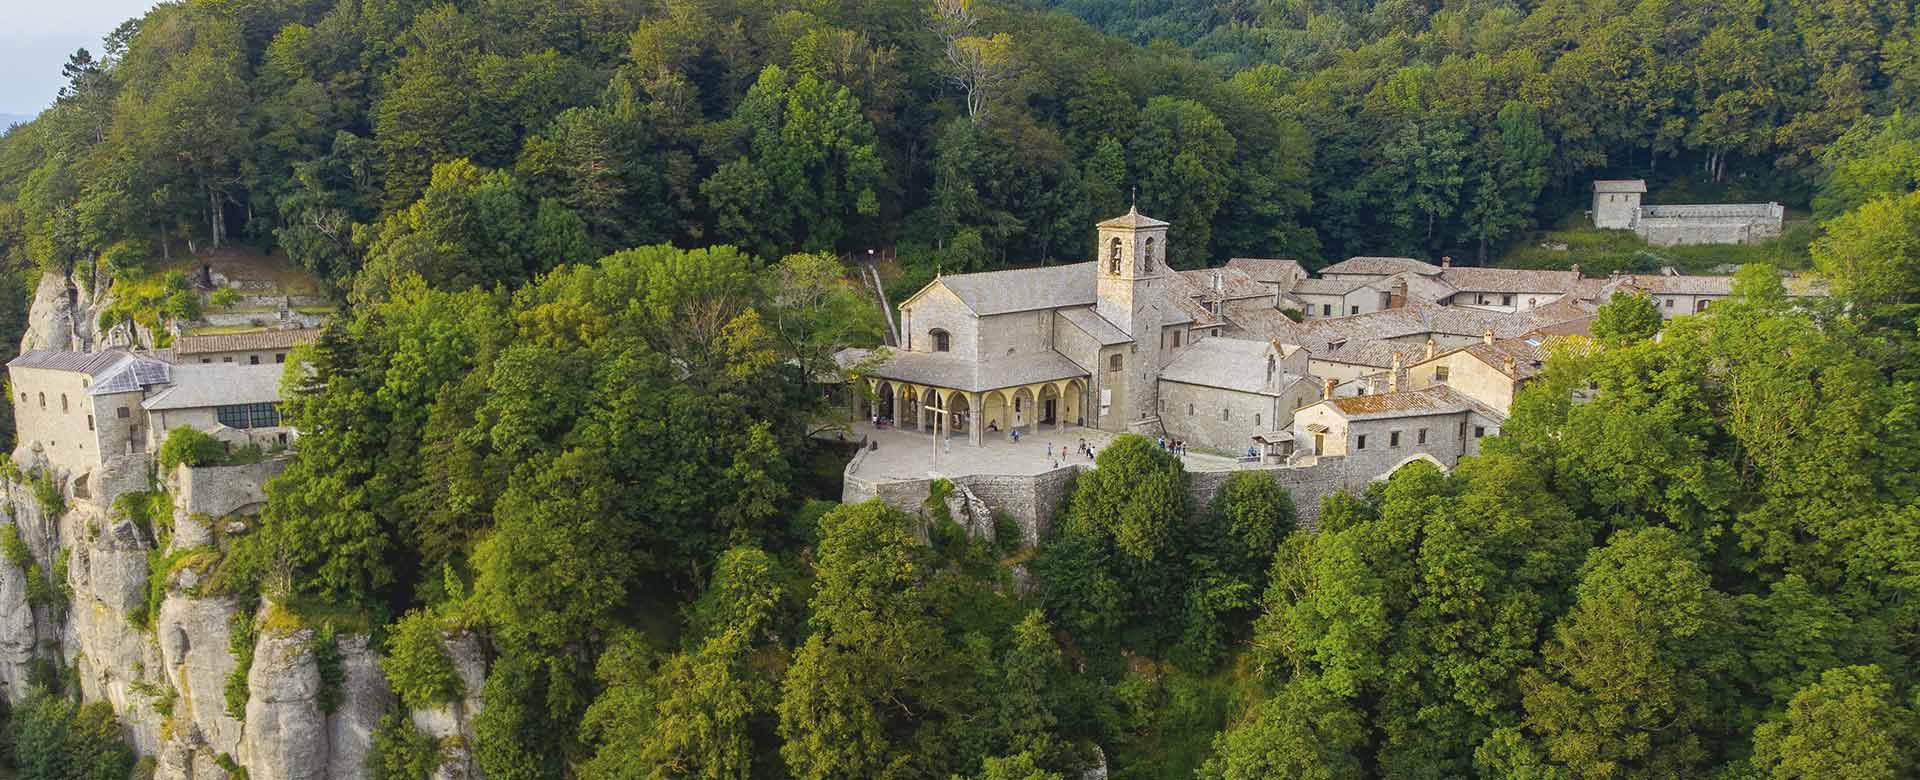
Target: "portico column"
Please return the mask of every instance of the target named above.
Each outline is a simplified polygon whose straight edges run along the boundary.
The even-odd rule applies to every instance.
[[[1034,401],[1034,405],[1027,419],[1030,434],[1038,434],[1040,420],[1043,415],[1044,403],[1043,395],[1044,385],[1038,385],[1028,387]]]
[[[964,394],[968,401],[969,427],[968,431],[970,443],[976,447],[982,446],[983,441],[982,404],[983,393],[968,392]]]

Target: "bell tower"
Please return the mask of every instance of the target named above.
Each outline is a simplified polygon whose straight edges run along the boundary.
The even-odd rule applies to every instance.
[[[1096,268],[1096,312],[1132,338],[1117,372],[1109,366],[1100,367],[1111,385],[1118,385],[1119,407],[1111,410],[1130,426],[1157,417],[1157,382],[1168,273],[1166,265],[1168,223],[1142,215],[1133,207],[1124,215],[1099,223]]]

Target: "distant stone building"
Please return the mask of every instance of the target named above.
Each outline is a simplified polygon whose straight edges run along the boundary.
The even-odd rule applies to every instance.
[[[207,335],[184,335],[177,338],[174,350],[176,362],[186,364],[238,363],[256,365],[285,363],[292,348],[316,340],[320,332],[319,328],[295,328],[256,331],[242,333]]]
[[[1598,180],[1593,183],[1593,221],[1596,228],[1632,230],[1652,245],[1665,246],[1700,244],[1746,244],[1757,243],[1780,235],[1784,218],[1784,207],[1777,202],[1745,204],[1649,205],[1640,203],[1647,189],[1644,180]]]
[[[1450,470],[1462,456],[1478,454],[1481,439],[1497,434],[1505,416],[1466,395],[1443,385],[1413,390],[1395,390],[1381,394],[1327,398],[1299,410],[1294,416],[1293,427],[1297,463],[1311,464],[1325,458],[1343,458],[1348,472],[1387,476],[1410,461],[1425,459]]]
[[[1320,398],[1318,384],[1310,375],[1307,350],[1273,342],[1211,337],[1183,351],[1159,373],[1160,418],[1167,436],[1187,442],[1192,446],[1237,454],[1250,445],[1250,434],[1287,429],[1295,410]]]

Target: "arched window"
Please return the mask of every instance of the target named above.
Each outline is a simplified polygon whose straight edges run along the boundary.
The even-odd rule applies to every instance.
[[[1276,360],[1274,356],[1269,355],[1267,360],[1266,371],[1266,380],[1269,384],[1273,382],[1276,368]]]
[[[69,402],[66,394],[61,394],[60,398],[61,402],[62,412],[65,413],[69,411]]]
[[[933,329],[929,333],[933,341],[934,351],[941,352],[946,352],[950,351],[950,336],[948,332],[940,329]]]
[[[38,395],[38,407],[43,410],[46,408],[46,400],[44,392],[40,392]]]
[[[1120,239],[1116,237],[1111,240],[1110,245],[1110,274],[1117,275],[1120,273],[1122,249]]]
[[[1150,237],[1146,239],[1144,247],[1144,261],[1145,269],[1149,271],[1153,270],[1155,261],[1155,239]]]

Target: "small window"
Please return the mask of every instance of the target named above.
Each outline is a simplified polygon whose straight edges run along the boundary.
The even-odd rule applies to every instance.
[[[1220,419],[1223,421],[1228,421],[1230,418],[1230,410],[1226,408],[1222,408],[1220,414]]]
[[[1484,426],[1474,426],[1474,436],[1476,439],[1484,437],[1486,430]]]
[[[87,429],[94,432],[95,428],[94,416],[91,414],[86,415],[87,425]]]
[[[260,365],[260,360],[258,355],[249,355],[249,364],[254,365]]]
[[[1256,428],[1260,427],[1262,424],[1262,416],[1260,413],[1256,413],[1253,421]]]
[[[1195,405],[1191,403],[1188,406],[1187,414],[1192,417],[1195,413]]]
[[[1111,239],[1110,246],[1109,273],[1113,275],[1118,275],[1120,271],[1122,257],[1121,256],[1121,241],[1118,237]]]
[[[1122,370],[1123,366],[1123,356],[1120,354],[1112,354],[1109,358],[1109,370],[1116,371]]]
[[[930,335],[933,341],[934,351],[939,352],[946,352],[950,351],[950,334],[943,330],[935,329],[930,331]]]
[[[1427,443],[1428,429],[1426,428],[1417,429],[1416,444],[1423,445]]]
[[[1274,381],[1274,377],[1276,370],[1276,358],[1270,354],[1267,359],[1266,368],[1266,382],[1270,384]]]
[[[212,362],[211,358],[201,358],[199,363],[205,364],[209,364]]]
[[[1365,434],[1357,435],[1356,445],[1355,450],[1365,450],[1367,442],[1367,437]]]
[[[1401,431],[1391,431],[1389,435],[1389,444],[1390,448],[1398,448],[1400,445],[1401,435]]]
[[[1695,309],[1696,312],[1705,311],[1708,307],[1711,301],[1705,299],[1697,301]]]
[[[130,417],[130,407],[123,406],[117,409],[116,413],[116,417],[120,419],[126,419]]]
[[[275,358],[275,364],[283,364],[285,361],[286,353],[276,353]]]
[[[1439,382],[1445,382],[1449,379],[1450,371],[1449,367],[1443,365],[1435,367],[1435,380]]]
[[[233,356],[225,356],[221,359],[223,363],[233,363],[234,361]]]
[[[39,408],[43,410],[46,408],[46,400],[44,392],[37,393]]]
[[[1176,330],[1171,333],[1171,343],[1172,347],[1177,348],[1181,346],[1181,332]]]
[[[1358,315],[1360,312],[1360,307],[1356,306],[1350,306],[1350,315]]]
[[[60,398],[61,402],[61,408],[63,413],[70,411],[68,395],[62,393]]]
[[[1323,316],[1331,316],[1331,304],[1323,304],[1322,309]]]
[[[1504,294],[1502,297],[1502,306],[1513,306],[1514,296],[1510,294]]]
[[[1670,309],[1674,307],[1675,299],[1669,298],[1664,300],[1664,307]]]

